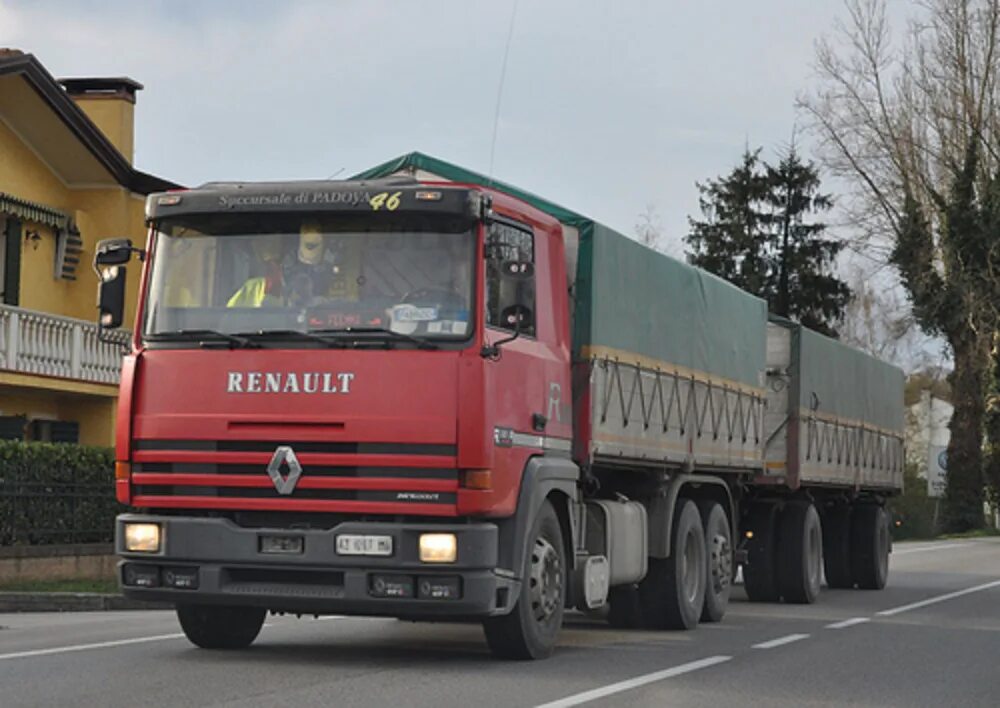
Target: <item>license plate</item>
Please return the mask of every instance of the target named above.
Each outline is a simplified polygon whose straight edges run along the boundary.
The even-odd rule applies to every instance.
[[[342,555],[391,556],[393,548],[392,537],[387,535],[338,535],[336,539],[336,553]]]
[[[303,537],[299,536],[265,536],[259,537],[260,553],[279,554],[301,554],[304,548]]]

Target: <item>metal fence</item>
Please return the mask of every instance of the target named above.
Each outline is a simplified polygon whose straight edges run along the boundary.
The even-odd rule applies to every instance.
[[[115,515],[122,510],[114,495],[113,482],[79,481],[75,480],[41,481],[37,479],[20,479],[16,471],[3,470],[0,462],[0,546],[96,543],[107,543],[113,540]]]

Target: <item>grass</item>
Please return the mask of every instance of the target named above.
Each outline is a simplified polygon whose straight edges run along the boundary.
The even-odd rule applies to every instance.
[[[1000,536],[1000,530],[992,527],[985,527],[980,529],[976,529],[961,533],[941,535],[937,538],[944,539],[961,539],[978,538],[995,537]]]
[[[67,579],[65,580],[28,581],[0,583],[0,592],[75,592],[118,594],[119,590],[117,581],[113,579],[84,580],[78,579]]]

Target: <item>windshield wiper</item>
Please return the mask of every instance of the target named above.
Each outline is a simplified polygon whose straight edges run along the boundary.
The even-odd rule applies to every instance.
[[[210,329],[181,329],[145,335],[147,340],[155,341],[187,340],[201,338],[212,338],[226,342],[232,347],[247,348],[256,348],[260,346],[243,336],[226,333]],[[202,341],[201,346],[207,345],[208,341]]]
[[[349,327],[334,329],[322,329],[310,330],[311,334],[341,337],[346,339],[353,335],[372,335],[387,336],[392,339],[411,343],[422,349],[431,350],[439,348],[437,344],[424,338],[398,332],[386,328],[376,327]]]
[[[309,331],[290,329],[283,329],[281,330],[263,330],[251,332],[241,332],[236,335],[245,338],[266,339],[273,338],[278,340],[289,338],[295,338],[308,341],[312,341],[321,343],[327,346],[343,346],[343,343]]]

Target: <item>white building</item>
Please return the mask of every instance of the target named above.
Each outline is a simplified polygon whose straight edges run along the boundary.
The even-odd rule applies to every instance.
[[[916,465],[920,476],[928,480],[928,495],[933,496],[940,496],[944,490],[946,458],[945,452],[950,439],[949,424],[954,410],[952,405],[945,400],[932,396],[930,391],[921,391],[921,398],[917,403],[907,408],[906,417],[906,463]]]

